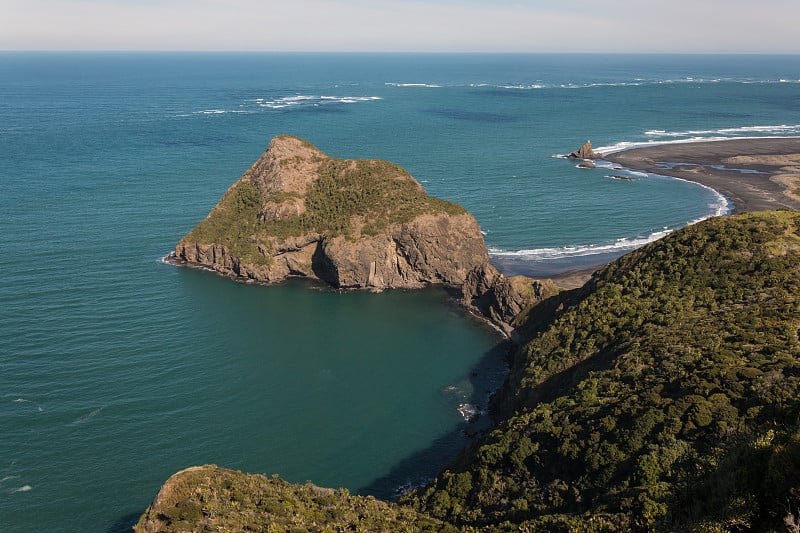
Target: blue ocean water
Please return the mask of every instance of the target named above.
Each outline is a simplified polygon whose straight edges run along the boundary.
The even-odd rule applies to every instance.
[[[224,191],[262,153],[271,137],[282,132],[302,136],[335,157],[388,159],[406,168],[433,194],[462,204],[478,218],[496,262],[542,275],[582,264],[596,264],[692,221],[727,211],[726,201],[713,191],[685,182],[646,174],[633,181],[607,180],[610,169],[578,170],[571,161],[555,158],[590,139],[601,151],[640,143],[712,138],[800,135],[800,56],[493,55],[0,53],[0,531],[124,531],[172,472],[192,464],[211,463],[389,497],[398,489],[430,477],[466,443],[463,411],[483,404],[502,378],[504,358],[497,334],[463,313],[444,290],[343,295],[298,281],[275,287],[243,286],[207,273],[165,265],[159,260],[210,210]]]

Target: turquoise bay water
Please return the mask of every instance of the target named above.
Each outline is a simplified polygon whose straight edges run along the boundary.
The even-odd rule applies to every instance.
[[[568,152],[590,137],[596,146],[700,138],[799,134],[800,128],[800,57],[399,55],[221,54],[4,54],[0,59],[0,531],[122,531],[145,508],[164,479],[180,468],[206,462],[390,498],[401,487],[428,479],[466,443],[461,404],[484,405],[489,391],[499,384],[504,363],[496,334],[464,313],[443,290],[342,295],[297,281],[277,287],[246,286],[204,272],[167,266],[159,260],[206,213],[279,132],[300,135],[336,157],[389,159],[405,167],[433,194],[465,205],[479,220],[495,260],[513,269],[545,273],[583,262],[595,264],[682,225],[725,209],[718,195],[696,185],[651,175],[628,181],[607,180],[608,168],[583,171],[552,155]]]

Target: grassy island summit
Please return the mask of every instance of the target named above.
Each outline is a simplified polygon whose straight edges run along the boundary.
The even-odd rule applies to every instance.
[[[800,275],[800,212],[770,210],[716,218],[687,227],[614,261],[594,275],[583,288],[559,293],[522,311],[518,319],[521,342],[506,382],[494,400],[497,423],[429,484],[406,495],[395,505],[364,497],[206,466],[179,473],[169,480],[137,526],[137,531],[585,531],[795,531],[800,523]]]

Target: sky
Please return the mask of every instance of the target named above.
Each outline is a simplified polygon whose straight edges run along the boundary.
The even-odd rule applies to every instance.
[[[0,50],[274,51],[469,52],[531,52],[754,53],[800,53],[797,24],[800,19],[800,2],[793,0],[598,0],[592,2],[569,0],[281,0],[0,0]]]

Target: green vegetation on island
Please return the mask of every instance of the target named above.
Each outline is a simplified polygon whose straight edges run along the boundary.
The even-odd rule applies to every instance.
[[[584,288],[552,297],[520,314],[522,339],[506,383],[495,399],[498,421],[494,428],[479,438],[429,485],[402,497],[400,507],[329,491],[321,500],[309,486],[274,483],[275,497],[253,496],[249,488],[229,490],[225,508],[191,503],[196,523],[209,524],[211,516],[243,521],[242,505],[270,526],[313,531],[424,531],[428,529],[470,531],[800,531],[800,212],[774,211],[715,218],[687,227],[618,259],[596,274]],[[145,529],[142,525],[157,509],[143,516],[139,531],[176,531],[181,528]],[[348,514],[348,506],[358,506],[356,514]],[[211,484],[218,493],[227,485]]]
[[[341,235],[351,240],[358,234],[374,236],[392,225],[406,223],[421,215],[445,213],[451,215],[465,214],[466,210],[458,204],[428,196],[424,189],[404,169],[390,162],[377,160],[343,160],[328,157],[307,142],[288,136],[279,136],[279,141],[297,140],[306,148],[315,152],[312,162],[316,175],[304,194],[281,190],[261,190],[253,180],[240,180],[227,192],[205,220],[200,222],[181,242],[216,243],[227,247],[233,255],[249,263],[268,263],[272,241],[313,234],[335,237]],[[278,160],[281,167],[277,172],[290,172],[303,160],[298,156],[291,159]],[[269,205],[279,212],[282,205],[288,206],[287,215],[266,215],[264,207]],[[291,208],[298,204],[304,207],[295,211]]]
[[[259,230],[258,213],[262,205],[261,195],[255,187],[249,182],[239,182],[227,192],[208,216],[203,220],[186,236],[182,239],[180,243],[196,242],[221,244],[227,247],[231,254],[245,262],[256,264],[268,264],[270,260],[269,256],[261,252],[264,246],[268,246],[268,241],[259,239]]]
[[[443,213],[458,215],[466,212],[460,205],[428,196],[422,187],[402,168],[390,162],[374,160],[347,161],[329,158],[319,166],[319,178],[305,195],[305,214],[267,221],[260,228],[267,234],[283,238],[314,232],[332,237],[340,235],[353,238],[357,223],[363,224],[359,231],[363,234],[373,236],[384,230],[390,225],[408,222],[421,215]]]

